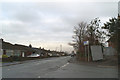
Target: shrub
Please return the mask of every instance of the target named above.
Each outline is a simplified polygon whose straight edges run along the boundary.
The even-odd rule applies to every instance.
[[[8,58],[8,56],[4,54],[3,53],[2,58]]]

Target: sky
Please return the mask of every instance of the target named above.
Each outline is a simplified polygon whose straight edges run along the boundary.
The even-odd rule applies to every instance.
[[[20,44],[27,45],[32,44],[33,47],[41,47],[47,49],[60,51],[60,45],[62,45],[62,50],[65,51],[70,52],[74,49],[72,47],[67,44],[70,42],[72,42],[73,38],[72,40],[74,26],[75,26],[82,21],[88,22],[89,24],[89,21],[97,17],[98,17],[100,18],[102,23],[103,23],[109,20],[109,18],[118,16],[118,1],[120,0],[89,0],[89,2],[86,0],[38,0],[40,1],[34,0],[10,0],[1,0],[0,3],[0,25],[1,23],[0,30],[0,37],[4,39],[5,41],[10,42],[14,44]]]

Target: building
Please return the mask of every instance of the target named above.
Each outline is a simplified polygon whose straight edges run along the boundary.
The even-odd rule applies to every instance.
[[[2,58],[2,52],[3,54],[2,49],[2,39],[0,39],[0,58]]]
[[[1,39],[2,43],[2,51],[3,53],[1,54],[7,55],[9,57],[13,55],[14,55],[14,48],[13,44],[12,44],[8,42],[3,41],[3,39]]]
[[[37,54],[37,55],[41,55],[39,56],[43,58],[50,57],[55,57],[64,56],[66,55],[62,52],[53,51],[47,50],[46,50],[43,48],[33,48],[31,44],[31,46],[27,46],[19,44],[12,44],[8,42],[6,42],[2,39],[0,39],[1,49],[1,57],[2,55],[3,54],[8,56],[6,57],[13,57],[11,56],[22,57],[26,57]]]
[[[18,44],[12,44],[8,42],[6,42],[2,39],[1,38],[2,50],[2,54],[4,54],[8,56],[8,57],[13,56],[24,57],[28,57],[26,56],[30,55],[35,52],[35,50],[27,46]]]
[[[14,52],[15,54],[13,55],[17,56],[26,57],[36,52],[35,51],[33,48],[31,48],[28,46],[17,44],[15,44],[14,47]]]

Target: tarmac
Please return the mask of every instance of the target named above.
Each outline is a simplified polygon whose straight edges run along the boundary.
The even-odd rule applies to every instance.
[[[89,61],[91,62],[85,61],[79,61],[75,58],[77,57],[72,57],[74,58],[70,58],[68,61],[68,62],[73,63],[75,63],[85,65],[93,66],[106,67],[114,67],[118,66],[118,59],[115,57],[111,57],[107,59],[98,61]],[[24,61],[20,61],[8,62],[3,62],[0,66],[1,67],[13,65],[21,64],[25,62],[32,61],[37,61],[35,60],[28,60]]]

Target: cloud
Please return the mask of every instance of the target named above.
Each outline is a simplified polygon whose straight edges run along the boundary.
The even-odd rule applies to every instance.
[[[4,39],[14,43],[20,43],[28,45],[31,42],[33,45],[38,47],[41,46],[48,48],[51,47],[51,49],[55,48],[58,45],[63,44],[66,51],[67,50],[73,49],[69,47],[68,43],[71,42],[73,33],[73,27],[82,21],[86,21],[88,22],[92,19],[99,17],[102,19],[102,22],[106,21],[110,17],[118,16],[117,15],[117,2],[74,2],[48,2],[32,3],[27,2],[23,3],[2,3],[1,8],[0,24],[2,24],[2,28],[3,38],[6,38]]]
[[[120,0],[88,0],[90,1],[86,0],[1,0],[0,2],[118,2]]]

